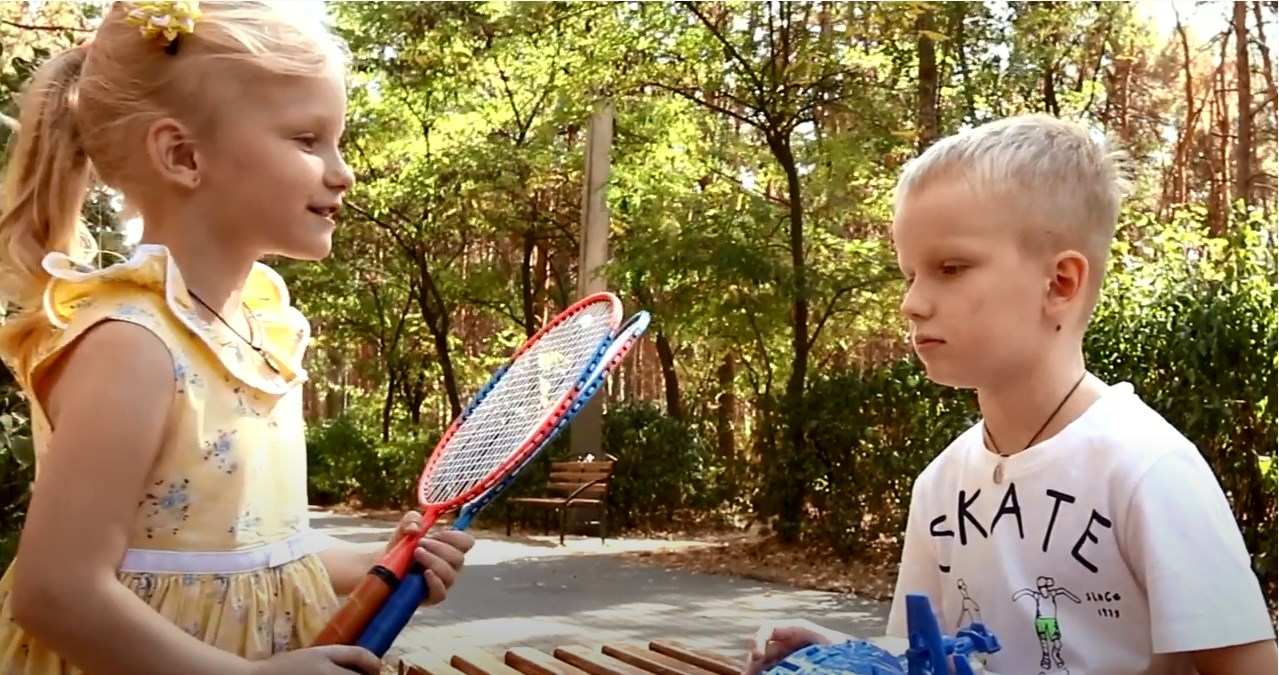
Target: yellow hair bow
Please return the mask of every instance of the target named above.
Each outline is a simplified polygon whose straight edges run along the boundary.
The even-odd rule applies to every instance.
[[[190,34],[194,32],[195,23],[201,16],[198,1],[159,1],[157,2],[135,2],[125,17],[126,22],[139,27],[144,37],[150,39],[162,35],[167,43],[172,43],[180,34]]]

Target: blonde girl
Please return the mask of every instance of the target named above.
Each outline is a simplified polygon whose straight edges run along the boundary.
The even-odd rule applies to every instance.
[[[318,261],[329,253],[337,213],[354,177],[337,150],[346,112],[343,49],[323,29],[254,2],[114,2],[90,42],[49,59],[22,94],[17,140],[8,157],[0,218],[0,287],[11,313],[0,330],[0,351],[30,403],[37,464],[32,500],[15,561],[0,580],[0,672],[12,674],[193,675],[378,672],[380,661],[367,651],[345,646],[307,648],[347,593],[389,544],[345,545],[309,530],[301,391],[308,327],[279,276],[258,261],[269,254]],[[126,261],[99,268],[80,215],[94,180],[117,191],[144,222],[143,239]],[[474,540],[458,531],[423,538],[419,518],[409,515],[391,538],[421,536],[418,552],[435,603],[453,583]]]

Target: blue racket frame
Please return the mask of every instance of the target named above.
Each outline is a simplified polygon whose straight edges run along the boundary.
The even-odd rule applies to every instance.
[[[588,374],[579,382],[577,394],[564,415],[545,435],[536,450],[529,454],[522,464],[486,492],[463,506],[453,524],[454,530],[463,530],[470,526],[475,517],[511,485],[549,446],[596,394],[607,377],[635,343],[647,330],[651,320],[650,314],[642,309],[624,322],[611,339],[607,338],[603,341],[595,359],[587,369]],[[367,626],[355,644],[368,650],[380,658],[384,656],[429,593],[420,565],[415,563]],[[480,391],[464,413],[468,414],[500,377],[508,366],[504,365],[485,387]]]

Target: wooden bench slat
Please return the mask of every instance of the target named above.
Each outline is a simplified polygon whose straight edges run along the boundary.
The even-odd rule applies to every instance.
[[[569,471],[611,471],[614,467],[616,463],[609,461],[596,461],[588,462],[566,461],[564,462],[552,462],[550,468],[552,472]]]
[[[550,475],[549,480],[552,482],[576,482],[580,484],[598,480],[603,480],[610,477],[611,472],[599,471],[586,472],[554,471]]]
[[[548,506],[563,505],[566,503],[565,498],[545,497],[521,497],[508,500],[512,503],[520,503],[542,505]],[[603,503],[602,500],[582,497],[573,498],[573,505],[599,505]]]
[[[584,507],[601,510],[597,523],[601,541],[607,540],[609,482],[615,469],[616,460],[604,461],[560,461],[551,463],[551,470],[542,494],[508,498],[507,504],[521,509],[506,508],[506,532],[508,536],[512,534],[512,526],[515,519],[524,517],[520,510],[527,507],[537,507],[542,509],[543,531],[549,535],[552,511],[558,516],[559,543],[564,544],[569,517],[574,509]]]
[[[566,496],[582,488],[582,483],[562,483],[552,482],[547,484],[547,488],[552,491],[563,492]],[[599,484],[595,484],[582,490],[578,495],[584,497],[598,497],[605,494],[606,486]]]
[[[564,503],[564,498],[542,497],[512,497],[507,500],[510,503],[519,503],[545,505],[555,505]]]
[[[577,646],[558,647],[554,652],[555,657],[581,669],[592,675],[651,675],[651,673],[611,657],[600,652],[595,652],[585,647]]]
[[[718,675],[738,675],[742,672],[744,665],[736,663],[725,655],[708,650],[694,649],[676,641],[651,641],[648,646],[652,651],[669,656],[693,665]]]
[[[507,651],[505,657],[506,664],[527,675],[589,675],[588,673],[564,661],[559,660],[550,655],[529,647],[516,647]]]
[[[442,657],[432,653],[414,652],[401,657],[399,664],[399,675],[466,675],[461,671],[455,668]]]
[[[707,675],[707,671],[694,665],[679,660],[644,648],[636,645],[604,645],[601,651],[606,654],[656,675]]]
[[[495,656],[485,651],[478,649],[469,649],[455,653],[450,662],[455,667],[467,675],[524,675],[507,665]]]

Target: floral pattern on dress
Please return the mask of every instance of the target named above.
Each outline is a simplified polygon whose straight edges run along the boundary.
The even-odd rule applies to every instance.
[[[260,535],[260,530],[262,523],[262,519],[258,514],[251,510],[245,510],[228,529],[228,533],[238,537],[251,536],[255,537]]]
[[[205,442],[204,451],[204,460],[213,464],[218,470],[228,474],[234,473],[238,467],[236,444],[233,438],[236,434],[237,430],[219,430],[217,436],[214,440]]]
[[[170,482],[162,480],[154,482],[152,490],[146,493],[142,505],[150,508],[144,511],[144,516],[149,523],[146,528],[146,535],[149,539],[160,533],[176,534],[180,527],[180,523],[185,522],[189,517],[191,502],[189,478]]]
[[[177,393],[182,394],[192,389],[198,389],[204,386],[203,378],[198,372],[191,368],[189,364],[184,361],[178,361],[175,365],[175,381],[177,388]]]

